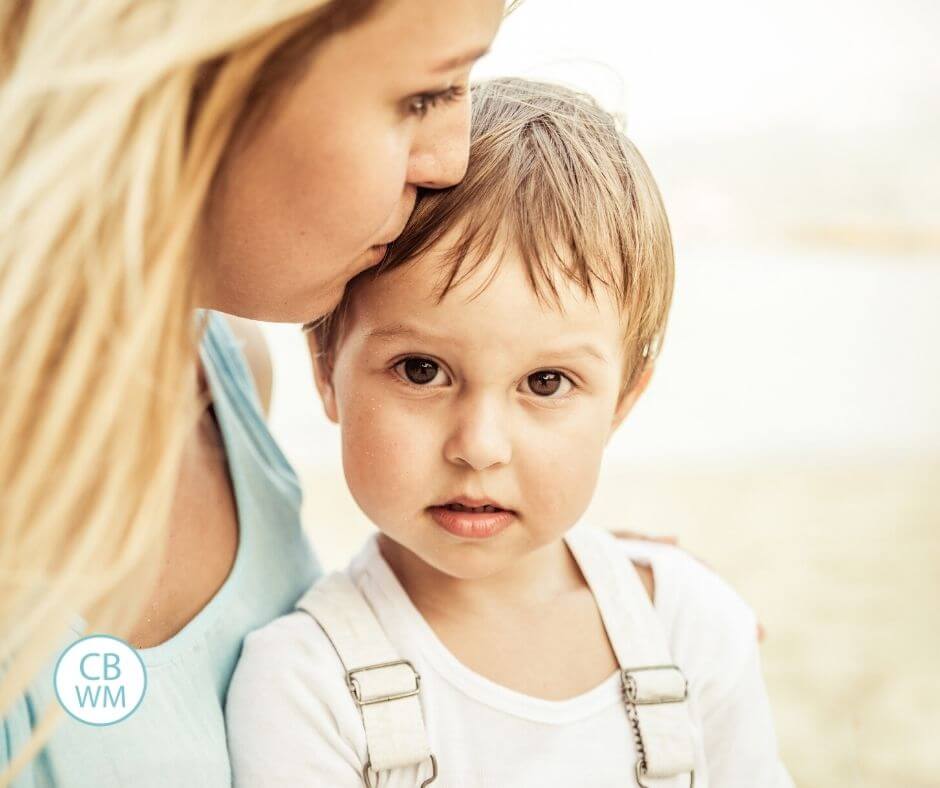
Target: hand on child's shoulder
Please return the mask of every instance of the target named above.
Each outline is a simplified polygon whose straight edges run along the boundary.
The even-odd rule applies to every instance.
[[[613,536],[622,541],[638,542],[642,544],[649,544],[653,545],[660,544],[679,547],[679,542],[677,537],[673,535],[650,535],[632,531],[619,530],[611,532]],[[755,618],[755,635],[758,643],[762,643],[766,636],[766,632],[760,621]],[[641,572],[641,576],[648,593],[653,598],[651,590],[652,577]],[[703,561],[697,559],[699,563],[709,568]],[[639,565],[634,560],[634,565],[639,569]]]
[[[617,539],[618,544],[628,559],[636,565],[645,566],[653,585],[654,607],[662,623],[672,653],[707,706],[717,702],[730,691],[744,667],[754,658],[758,645],[755,637],[756,619],[753,611],[741,596],[720,576],[685,551],[667,544]]]
[[[701,561],[682,549],[669,544],[617,539],[617,543],[639,573],[660,615],[681,616],[695,612],[697,617],[704,616],[710,623],[726,633],[743,629],[748,631],[748,640],[754,641],[754,613],[750,606],[726,580]]]
[[[655,586],[652,568],[646,564],[633,560],[632,562],[636,571],[642,582],[648,597],[652,603],[655,599]]]

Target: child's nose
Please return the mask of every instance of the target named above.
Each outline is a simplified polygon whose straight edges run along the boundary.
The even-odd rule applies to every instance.
[[[512,455],[512,447],[505,411],[495,401],[480,398],[475,401],[464,403],[457,409],[455,422],[444,448],[445,458],[451,463],[469,466],[478,471],[509,463]]]

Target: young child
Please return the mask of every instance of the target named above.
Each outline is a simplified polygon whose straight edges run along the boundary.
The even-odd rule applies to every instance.
[[[594,491],[604,446],[648,384],[665,327],[673,280],[672,240],[657,188],[641,156],[594,101],[566,89],[514,79],[490,82],[474,89],[471,156],[467,178],[456,188],[424,194],[406,230],[380,268],[353,279],[335,313],[309,327],[317,383],[328,417],[341,426],[345,474],[351,493],[378,530],[346,570],[315,583],[294,612],[247,636],[227,701],[229,745],[236,785],[509,788],[513,786],[702,786],[761,788],[792,785],[779,759],[761,674],[752,612],[720,579],[684,553],[666,546],[623,541],[580,521]]]

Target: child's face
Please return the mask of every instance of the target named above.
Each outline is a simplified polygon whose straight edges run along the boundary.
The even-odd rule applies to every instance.
[[[599,286],[595,303],[566,281],[557,282],[564,310],[538,303],[518,256],[509,250],[493,280],[473,299],[493,269],[489,261],[437,303],[434,289],[439,279],[439,254],[434,250],[419,260],[356,286],[346,329],[335,352],[331,379],[318,370],[318,383],[328,416],[341,425],[344,470],[351,492],[362,510],[386,535],[438,570],[462,579],[489,576],[536,549],[559,538],[583,513],[593,493],[605,444],[646,383],[620,398],[624,357],[620,309]],[[461,512],[456,504],[479,506],[486,501],[501,511]]]

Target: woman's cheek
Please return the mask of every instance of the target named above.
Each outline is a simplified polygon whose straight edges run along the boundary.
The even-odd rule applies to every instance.
[[[407,219],[408,210],[403,213],[402,202],[407,182],[409,154],[409,145],[397,134],[388,134],[381,144],[371,144],[368,150],[357,151],[356,161],[350,163],[349,170],[345,183],[353,185],[350,191],[350,215],[357,216],[369,229],[372,243],[387,240],[376,236],[386,234],[390,231],[399,231]]]

